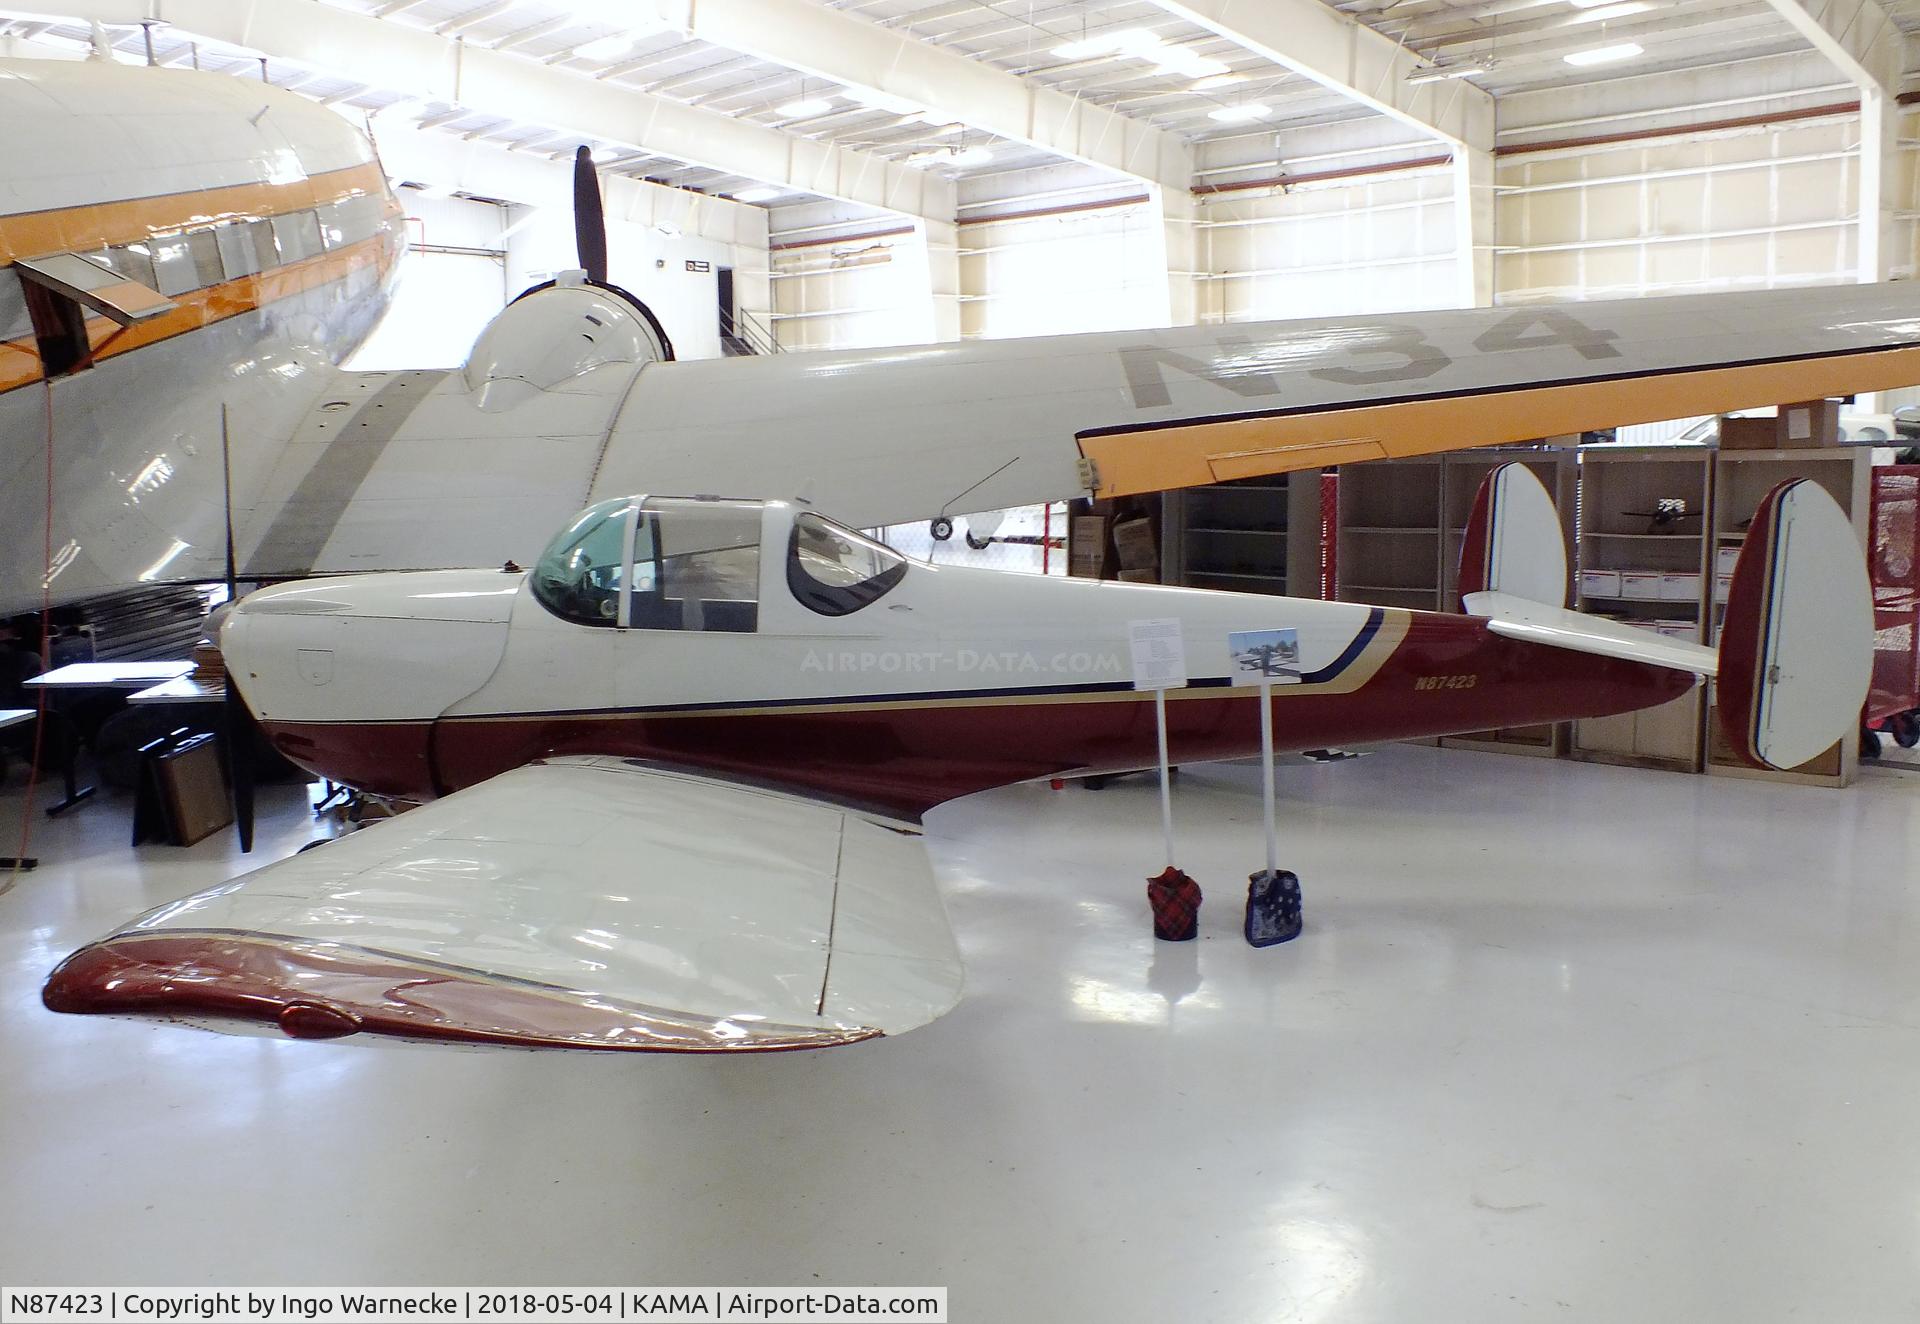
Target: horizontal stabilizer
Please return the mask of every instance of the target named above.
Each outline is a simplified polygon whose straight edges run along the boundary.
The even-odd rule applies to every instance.
[[[1486,591],[1559,608],[1566,605],[1569,579],[1564,528],[1552,498],[1535,474],[1522,463],[1509,462],[1492,469],[1481,484],[1467,525],[1461,553],[1458,582],[1461,599]]]
[[[1496,634],[1573,651],[1649,664],[1711,677],[1717,673],[1717,655],[1713,649],[1610,620],[1534,602],[1505,593],[1481,592],[1468,595],[1464,604],[1469,614],[1488,617],[1488,628]]]
[[[1862,548],[1849,519],[1830,494],[1811,480],[1797,479],[1778,484],[1761,503],[1748,530],[1733,577],[1722,636],[1718,704],[1723,731],[1735,754],[1751,765],[1788,770],[1818,757],[1859,722],[1870,679],[1874,635],[1872,596]]]

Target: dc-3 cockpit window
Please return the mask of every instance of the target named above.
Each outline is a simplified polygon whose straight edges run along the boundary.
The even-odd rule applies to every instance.
[[[762,502],[703,499],[621,498],[591,506],[551,543],[529,577],[532,594],[552,612],[579,624],[658,630],[753,632],[757,626]]]
[[[867,606],[891,590],[906,575],[906,558],[880,542],[807,511],[795,518],[787,569],[788,585],[798,601],[815,612],[830,616],[844,616]]]

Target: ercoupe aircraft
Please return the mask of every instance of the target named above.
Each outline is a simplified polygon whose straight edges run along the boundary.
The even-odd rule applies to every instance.
[[[1151,766],[1157,739],[1153,705],[1123,671],[1130,620],[1177,618],[1196,678],[1167,704],[1171,756],[1189,762],[1257,751],[1260,692],[1234,665],[1228,632],[1280,628],[1297,642],[1296,668],[1271,696],[1277,746],[1292,750],[1620,713],[1663,702],[1714,675],[1728,741],[1749,761],[1785,768],[1815,757],[1858,720],[1867,685],[1873,614],[1860,545],[1834,499],[1809,480],[1782,483],[1763,502],[1742,548],[1719,652],[1566,610],[1567,560],[1553,503],[1528,469],[1506,464],[1486,480],[1465,535],[1462,615],[920,565],[797,502],[644,496],[597,502],[567,526],[532,567],[332,578],[263,589],[243,599],[221,629],[229,673],[278,749],[313,772],[425,806],[160,909],[66,959],[43,989],[49,1008],[274,1024],[296,1038],[376,1033],[509,1044],[690,1051],[791,1049],[842,1044],[925,1025],[958,1001],[962,968],[912,821],[946,798],[1023,779]]]
[[[577,212],[583,272],[523,293],[484,331],[463,369],[360,373],[332,366],[380,313],[399,246],[399,214],[366,139],[331,112],[273,87],[220,75],[100,64],[0,60],[0,519],[0,612],[24,611],[141,583],[221,580],[230,552],[243,580],[526,562],[573,511],[637,491],[815,499],[824,512],[856,528],[908,523],[1087,495],[1113,495],[1920,384],[1920,285],[1910,283],[1420,313],[682,362],[644,302],[606,282],[606,244],[592,163],[580,160]]]

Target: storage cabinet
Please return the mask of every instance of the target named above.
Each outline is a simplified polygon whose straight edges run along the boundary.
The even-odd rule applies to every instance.
[[[1599,446],[1581,448],[1577,556],[1577,609],[1679,639],[1701,643],[1703,611],[1712,565],[1709,537],[1716,451],[1696,446]],[[1575,722],[1570,752],[1575,758],[1696,772],[1702,767],[1703,692],[1697,688],[1669,703],[1636,713]]]
[[[1186,489],[1163,494],[1163,582],[1216,590],[1316,597],[1319,563],[1319,473],[1318,469]]]

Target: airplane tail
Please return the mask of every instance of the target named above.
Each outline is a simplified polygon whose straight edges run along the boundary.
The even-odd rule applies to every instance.
[[[1761,501],[1744,541],[1732,582],[1718,651],[1566,609],[1566,559],[1560,521],[1542,484],[1525,466],[1510,462],[1490,472],[1478,495],[1462,552],[1460,583],[1464,610],[1487,618],[1493,632],[1546,645],[1718,677],[1718,720],[1735,755],[1753,766],[1787,770],[1817,757],[1859,721],[1870,678],[1873,642],[1872,598],[1865,559],[1850,522],[1833,498],[1812,480],[1792,479],[1778,485]]]

